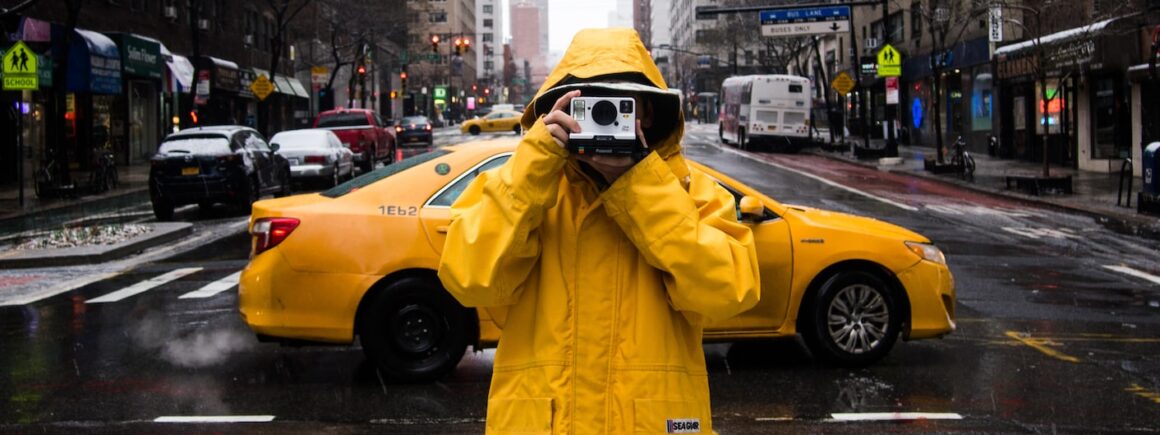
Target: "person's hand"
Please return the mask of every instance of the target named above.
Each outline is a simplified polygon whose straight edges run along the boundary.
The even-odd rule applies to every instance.
[[[573,98],[580,96],[580,90],[575,90],[564,94],[558,99],[548,114],[543,117],[543,122],[558,146],[566,149],[570,133],[580,133],[580,127],[573,117],[564,111],[570,104]]]
[[[606,181],[610,184],[614,183],[618,178],[634,166],[636,162],[631,155],[605,155],[587,154],[585,155],[577,155],[576,159],[587,163],[603,175]],[[636,122],[636,134],[646,152],[648,148],[639,118]]]

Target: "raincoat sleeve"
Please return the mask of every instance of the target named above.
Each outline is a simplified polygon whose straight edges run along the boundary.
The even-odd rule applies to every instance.
[[[692,173],[686,190],[669,165],[655,153],[651,154],[619,178],[603,195],[606,209],[651,266],[661,270],[670,302],[675,309],[687,314],[695,313],[713,320],[729,318],[755,306],[759,298],[759,273],[755,243],[751,230],[737,221],[733,196],[709,177],[699,173]]]
[[[555,143],[542,121],[537,121],[518,146],[512,158],[495,170],[482,173],[474,180],[452,206],[451,217],[438,274],[445,288],[463,305],[479,307],[510,305],[517,301],[523,284],[539,258],[541,251],[538,229],[547,210],[555,205],[563,167],[568,153]]]

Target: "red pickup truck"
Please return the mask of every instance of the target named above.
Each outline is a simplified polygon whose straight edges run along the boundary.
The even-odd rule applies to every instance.
[[[338,137],[354,154],[354,160],[364,173],[373,169],[375,163],[379,161],[386,163],[393,162],[396,152],[396,140],[392,131],[374,110],[337,108],[332,110],[321,112],[314,121],[314,127],[333,131]]]

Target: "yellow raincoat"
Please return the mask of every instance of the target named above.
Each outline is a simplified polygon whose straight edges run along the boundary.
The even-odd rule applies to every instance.
[[[684,122],[674,94],[653,111],[659,116],[647,135],[652,152],[603,191],[553,139],[539,118],[561,94],[556,85],[609,77],[627,78],[665,90],[666,84],[634,31],[630,29],[590,29],[580,31],[521,119],[527,132],[512,158],[497,170],[481,174],[456,201],[438,275],[447,289],[465,306],[503,307],[503,332],[495,357],[486,423],[487,433],[712,433],[707,375],[701,342],[703,318],[726,319],[754,306],[760,297],[756,252],[751,231],[737,222],[733,196],[704,174],[690,171],[679,149]]]

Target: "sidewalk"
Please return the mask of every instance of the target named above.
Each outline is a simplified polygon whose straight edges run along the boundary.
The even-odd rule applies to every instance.
[[[1125,198],[1130,195],[1132,208],[1116,205],[1119,191],[1120,175],[1118,171],[1111,173],[1098,173],[1061,167],[1054,165],[1050,167],[1051,176],[1071,176],[1073,193],[1033,195],[1007,187],[1007,176],[1037,176],[1042,174],[1042,164],[1018,160],[992,157],[984,153],[970,153],[977,163],[973,181],[964,181],[957,173],[935,174],[925,169],[924,159],[935,159],[935,147],[909,146],[899,144],[899,155],[901,163],[893,165],[884,163],[877,158],[856,158],[848,148],[841,151],[825,151],[820,148],[808,148],[805,152],[849,162],[886,171],[900,172],[980,192],[1044,204],[1106,220],[1138,236],[1160,239],[1160,216],[1136,213],[1137,194],[1142,188],[1141,177],[1134,177],[1130,193],[1124,179]],[[871,139],[871,148],[881,149],[884,141],[880,139]],[[949,156],[944,156],[944,161],[949,163]]]

